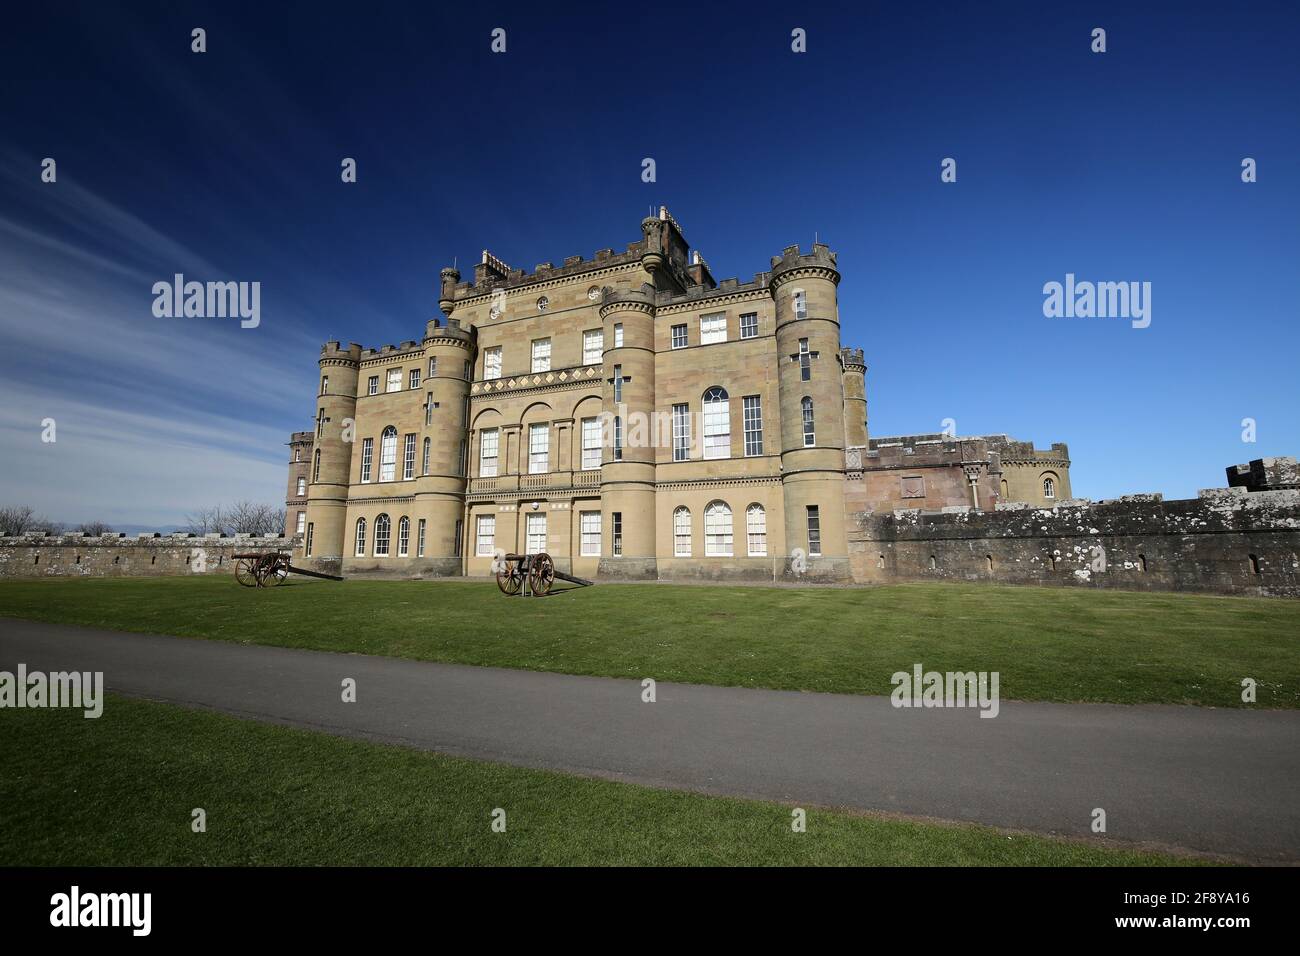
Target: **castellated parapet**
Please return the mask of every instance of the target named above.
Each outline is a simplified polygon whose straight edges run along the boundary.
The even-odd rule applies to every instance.
[[[991,511],[957,510],[926,511],[903,509],[883,514],[861,514],[850,536],[855,579],[866,582],[909,581],[975,581],[1137,590],[1173,590],[1280,597],[1300,597],[1300,490],[1249,492],[1239,488],[1205,490],[1195,499],[1165,501],[1160,494],[1130,495],[1106,502],[1067,501],[1050,508],[1036,508],[1020,502]]]
[[[295,539],[282,535],[255,536],[243,534],[232,537],[217,533],[198,535],[185,533],[128,535],[115,533],[96,536],[78,533],[51,534],[36,533],[13,537],[0,537],[0,578],[163,576],[202,574],[234,575],[234,554],[292,550]]]
[[[1300,470],[1294,457],[1287,456],[1256,459],[1244,464],[1233,465],[1227,469],[1227,479],[1229,487],[1240,487],[1252,492],[1300,489]]]

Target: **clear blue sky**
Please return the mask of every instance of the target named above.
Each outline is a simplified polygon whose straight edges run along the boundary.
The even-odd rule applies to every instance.
[[[0,503],[28,502],[57,520],[172,523],[197,506],[237,499],[282,500],[287,433],[310,426],[318,344],[329,337],[376,346],[416,337],[436,310],[437,271],[458,256],[465,273],[484,246],[517,267],[627,244],[650,205],[667,204],[718,277],[750,278],[786,245],[819,237],[839,253],[844,342],[866,350],[872,433],[930,432],[951,416],[961,435],[1001,431],[1041,444],[1070,443],[1075,494],[1097,498],[1148,490],[1179,498],[1222,483],[1226,464],[1299,451],[1297,291],[1300,278],[1300,16],[1295,3],[766,5],[372,3],[41,3],[7,9],[0,54]],[[244,331],[233,320],[153,318],[151,286],[178,271],[190,278],[262,282],[261,327]],[[1123,319],[1045,319],[1042,286],[1069,273],[1088,280],[1152,282],[1152,326],[1139,330]],[[342,157],[358,159],[359,183],[340,183]],[[208,53],[190,53],[190,29],[207,29]],[[57,159],[58,183],[38,181],[43,157]],[[507,30],[507,54],[489,52],[492,28]],[[942,158],[957,159],[958,182],[940,183]],[[807,30],[808,53],[790,52],[792,28]],[[1259,182],[1241,183],[1242,158],[1257,160]],[[1107,53],[1090,52],[1092,28],[1107,29]],[[1257,419],[1258,443],[1241,441],[1242,418]],[[642,158],[656,159],[658,182],[641,182]],[[45,417],[57,420],[57,442],[40,442]]]

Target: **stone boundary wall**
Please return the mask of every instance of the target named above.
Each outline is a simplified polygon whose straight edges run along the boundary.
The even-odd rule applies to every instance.
[[[29,534],[18,537],[0,537],[0,578],[159,576],[191,574],[234,574],[232,555],[236,553],[292,550],[299,540],[281,535],[254,536],[246,535],[227,536],[218,534],[198,535],[179,533],[168,535],[144,534],[130,537],[120,534],[97,536],[75,533],[62,534]]]
[[[1133,495],[1110,501],[1064,500],[1049,510],[1016,503],[999,505],[996,511],[975,511],[967,507],[950,507],[938,512],[903,510],[880,514],[859,513],[849,522],[850,556],[855,580],[865,583],[947,580],[1148,590],[1171,590],[1259,596],[1300,597],[1300,490],[1248,492],[1243,487],[1202,491],[1197,499],[1164,501],[1160,495]]]

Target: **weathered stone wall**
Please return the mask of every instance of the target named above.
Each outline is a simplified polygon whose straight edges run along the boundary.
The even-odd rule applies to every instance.
[[[234,574],[232,554],[292,549],[296,540],[279,535],[258,536],[190,535],[185,534],[128,536],[117,534],[98,536],[70,533],[59,535],[34,534],[0,538],[0,578],[155,576],[194,574]]]
[[[1247,492],[1243,487],[1203,491],[1197,499],[1164,501],[1160,495],[1136,495],[1105,502],[1064,501],[1049,510],[1014,503],[981,512],[955,506],[938,512],[899,510],[885,514],[859,513],[849,539],[854,578],[861,582],[948,580],[1152,590],[1176,590],[1248,595],[1300,597],[1300,490]]]

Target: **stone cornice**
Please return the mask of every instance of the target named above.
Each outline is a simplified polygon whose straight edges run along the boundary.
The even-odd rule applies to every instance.
[[[347,500],[349,505],[362,504],[370,504],[379,503],[383,504],[396,503],[400,504],[404,503],[408,504],[414,502],[414,495],[397,496],[385,497],[381,496],[377,497],[351,497]]]
[[[1048,458],[1009,458],[1005,456],[1001,458],[1002,465],[1024,465],[1036,467],[1052,466],[1053,467],[1069,467],[1070,463],[1070,459]]]
[[[769,281],[769,288],[773,291],[790,281],[802,278],[817,278],[829,280],[836,284],[840,282],[840,273],[836,270],[827,266],[813,265],[809,264],[795,267],[775,273],[771,277]]]
[[[691,311],[697,308],[705,308],[723,304],[741,301],[771,301],[771,295],[767,287],[762,288],[712,293],[700,297],[682,301],[675,301],[658,307],[658,314],[673,314]]]
[[[656,310],[655,305],[651,302],[641,301],[633,299],[625,299],[605,303],[600,308],[600,315],[602,320],[616,312],[638,312],[653,316]]]
[[[409,350],[395,351],[369,357],[363,357],[360,361],[360,367],[365,368],[392,364],[395,361],[402,361],[409,357],[424,357],[421,349]]]
[[[780,484],[783,476],[777,475],[770,476],[748,476],[684,479],[655,482],[655,489],[674,490],[727,486],[757,485],[764,484]]]
[[[422,344],[425,348],[431,345],[438,346],[454,346],[469,349],[471,342],[467,334],[464,338],[441,334],[439,335],[425,337],[422,341]]]

